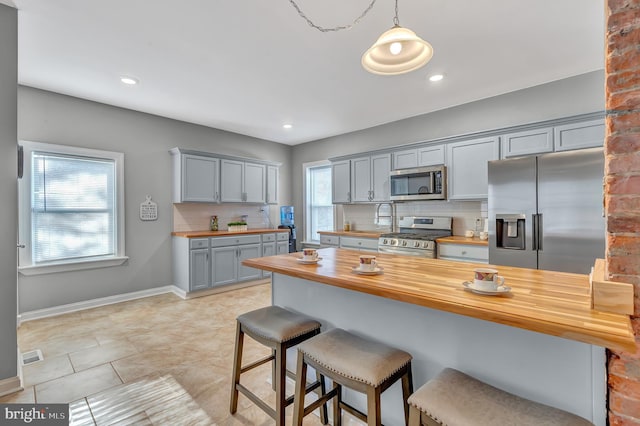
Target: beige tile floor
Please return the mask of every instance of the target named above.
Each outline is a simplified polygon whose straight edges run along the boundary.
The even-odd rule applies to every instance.
[[[251,425],[274,425],[274,421],[244,397],[240,395],[239,411],[231,417],[228,410],[235,331],[235,319],[239,314],[271,304],[270,284],[261,285],[188,300],[168,294],[135,300],[24,323],[18,330],[18,341],[21,352],[37,349],[42,351],[45,360],[25,366],[23,370],[24,391],[0,398],[0,403],[70,403],[71,425],[129,424],[180,425],[184,424]],[[275,399],[269,382],[271,370],[268,364],[242,375],[243,382],[272,405]],[[246,363],[269,354],[269,350],[247,338],[244,355]],[[316,416],[307,416],[304,425],[320,425]],[[350,425],[361,424],[346,414],[343,424]],[[292,406],[286,411],[291,422]]]

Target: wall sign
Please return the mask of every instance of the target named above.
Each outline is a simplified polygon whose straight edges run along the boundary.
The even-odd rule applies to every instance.
[[[157,204],[151,200],[151,196],[146,195],[146,199],[140,206],[140,219],[143,221],[150,221],[157,220],[158,214],[157,208]]]

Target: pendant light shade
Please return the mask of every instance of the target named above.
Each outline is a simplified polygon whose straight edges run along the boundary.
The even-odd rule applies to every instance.
[[[417,69],[427,64],[433,55],[433,49],[431,45],[417,36],[414,32],[406,28],[396,25],[381,35],[371,48],[366,51],[362,57],[362,66],[368,71],[375,74],[384,75],[394,75],[406,73]]]

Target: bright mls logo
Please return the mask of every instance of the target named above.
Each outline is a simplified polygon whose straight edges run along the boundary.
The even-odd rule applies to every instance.
[[[69,425],[69,404],[0,404],[0,425],[24,425],[29,424],[47,426]]]

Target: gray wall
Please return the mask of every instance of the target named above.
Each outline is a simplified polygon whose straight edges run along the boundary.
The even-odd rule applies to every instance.
[[[16,323],[17,304],[16,295],[16,273],[17,255],[16,250],[17,228],[17,187],[16,183],[17,169],[17,113],[16,109],[17,99],[17,10],[0,4],[0,199],[4,201],[0,206],[0,364],[0,380],[17,376],[17,346]]]
[[[251,158],[259,158],[283,163],[280,173],[281,204],[289,204],[291,200],[290,147],[285,145],[88,101],[27,87],[20,86],[18,92],[18,139],[117,151],[125,153],[126,254],[131,258],[125,266],[33,276],[19,276],[20,313],[28,311],[168,285],[172,285],[171,254],[172,209],[171,198],[172,172],[169,149],[176,146],[198,150]],[[147,194],[152,196],[159,209],[157,221],[143,222],[138,219],[139,206]]]
[[[406,144],[537,122],[604,110],[605,103],[604,88],[604,72],[601,70],[489,98],[359,131],[294,146],[292,155],[293,195],[296,214],[296,223],[302,225],[302,199],[303,195],[302,164],[306,162],[325,160],[330,157],[352,154]],[[304,230],[300,229],[298,235],[303,238]]]

